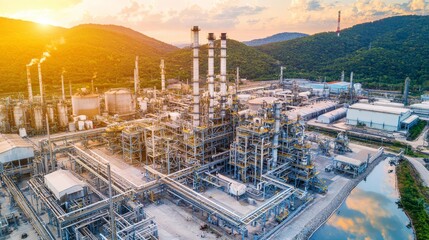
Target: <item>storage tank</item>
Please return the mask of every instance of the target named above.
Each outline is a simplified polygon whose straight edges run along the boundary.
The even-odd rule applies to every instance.
[[[77,124],[79,132],[80,131],[85,130],[85,122],[83,121],[78,121]]]
[[[16,104],[18,105],[14,106],[13,111],[14,123],[17,128],[19,128],[23,127],[26,121],[25,116],[25,110],[23,105],[21,104]]]
[[[41,106],[37,106],[33,107],[33,127],[34,129],[39,131],[43,129],[43,110]]]
[[[117,114],[122,115],[120,114],[125,114],[133,112],[133,98],[131,93],[129,89],[121,88],[117,88],[119,89],[112,89],[106,92],[105,95],[105,101],[106,111],[110,114],[112,115]]]
[[[57,108],[58,116],[59,126],[64,128],[68,126],[68,120],[67,105],[63,103],[59,103],[57,104]]]
[[[97,94],[83,94],[79,93],[73,96],[72,97],[72,105],[73,115],[77,116],[78,115],[85,115],[89,118],[91,119],[95,118],[95,116],[100,114],[100,104],[99,95]]]
[[[5,105],[0,105],[0,131],[2,131],[6,128],[7,116],[7,109]]]
[[[217,174],[217,176],[218,178],[224,180],[226,183],[227,181],[227,191],[232,195],[236,196],[240,196],[246,193],[246,189],[247,189],[246,185],[236,181],[223,175],[219,174]]]
[[[50,125],[51,124],[55,122],[54,106],[50,104],[46,106],[46,109]]]

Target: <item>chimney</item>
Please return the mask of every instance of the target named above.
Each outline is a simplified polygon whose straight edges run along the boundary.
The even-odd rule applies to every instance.
[[[404,93],[403,92],[404,100],[404,105],[407,106],[408,104],[409,87],[410,82],[410,78],[408,76],[405,80]]]
[[[30,65],[27,65],[26,68],[27,72],[27,76],[28,90],[28,98],[29,102],[33,102],[33,98],[32,87],[31,80]]]
[[[214,117],[214,43],[215,37],[213,33],[209,33],[208,38],[208,78],[209,98],[210,99],[209,106],[209,118],[211,121]]]
[[[160,70],[161,68],[161,79],[162,89],[161,89],[163,93],[165,90],[165,74],[164,67],[165,67],[164,63],[164,59],[161,59]]]
[[[345,78],[345,73],[346,72],[342,71],[341,76],[341,82],[344,82]]]
[[[64,73],[61,73],[61,77],[62,91],[62,100],[64,101],[66,100],[65,93],[64,78]]]
[[[191,30],[192,32],[193,42],[192,46],[193,50],[193,127],[199,127],[200,123],[199,114],[200,116],[200,103],[199,82],[199,34],[200,28],[199,30],[198,26],[194,26]]]
[[[280,131],[280,103],[276,102],[275,104],[274,102],[274,121],[275,119],[274,127],[274,131],[273,144],[272,151],[273,163],[272,167],[274,168],[277,166],[278,156],[278,146]]]
[[[134,92],[136,96],[139,91],[140,87],[139,73],[138,66],[138,57],[137,55],[135,61],[134,78]]]
[[[350,100],[351,102],[349,103],[353,103],[354,86],[353,83],[354,85],[353,80],[353,72],[351,72],[350,77]]]
[[[220,63],[220,76],[221,74],[220,82],[220,86],[221,106],[221,118],[225,117],[226,91],[227,91],[226,80],[226,56],[227,45],[226,47],[227,42],[226,40],[227,38],[226,33],[221,33],[221,44]]]
[[[44,101],[43,94],[44,96],[43,91],[42,75],[41,68],[41,64],[39,61],[38,66],[39,83],[40,95],[41,99],[41,103],[43,106]]]

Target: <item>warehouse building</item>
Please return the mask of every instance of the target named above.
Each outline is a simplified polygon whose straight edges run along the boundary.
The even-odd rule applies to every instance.
[[[330,124],[342,118],[346,117],[347,109],[347,108],[342,107],[344,108],[339,108],[335,110],[328,112],[319,116],[317,119],[318,122],[326,124]]]
[[[347,124],[352,125],[363,125],[367,127],[383,130],[390,131],[394,131],[407,130],[411,127],[418,122],[418,116],[412,115],[412,111],[409,109],[403,108],[374,105],[362,103],[357,103],[352,105],[347,112]]]
[[[416,115],[418,115],[421,119],[425,120],[429,120],[429,102],[421,102],[423,103],[419,103],[410,105],[410,107]]]

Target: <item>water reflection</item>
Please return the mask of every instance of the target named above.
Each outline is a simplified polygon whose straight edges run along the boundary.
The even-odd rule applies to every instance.
[[[396,189],[396,180],[395,173],[388,173],[388,169],[394,169],[385,161],[379,164],[368,177],[366,181],[361,182],[352,192],[336,213],[310,238],[314,240],[333,239],[385,239],[398,240],[413,239],[413,231],[405,226],[410,222],[403,211],[397,207],[396,203],[398,196]]]

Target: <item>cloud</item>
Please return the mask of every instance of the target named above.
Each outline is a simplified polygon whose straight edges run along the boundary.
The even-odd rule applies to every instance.
[[[312,11],[324,10],[323,9],[323,8],[318,0],[310,0],[307,4],[307,10]]]
[[[409,8],[414,11],[424,10],[425,8],[425,0],[410,0],[409,4]]]
[[[0,13],[12,13],[20,11],[30,11],[46,9],[55,10],[64,9],[78,4],[82,2],[82,0],[34,0],[30,1],[26,0],[0,0]]]

